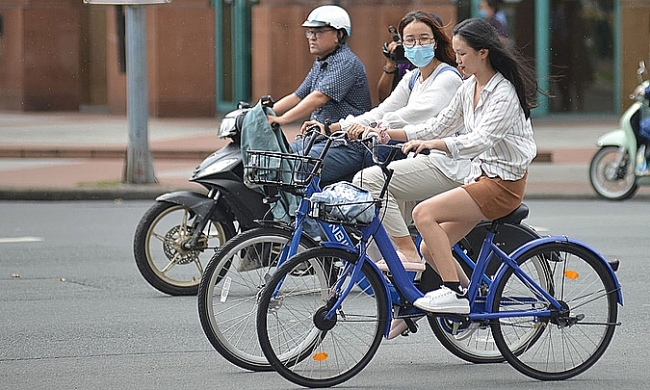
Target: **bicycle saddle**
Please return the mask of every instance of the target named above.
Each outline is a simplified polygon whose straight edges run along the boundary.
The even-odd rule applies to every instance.
[[[500,224],[509,223],[514,224],[518,224],[529,215],[529,209],[526,204],[522,203],[519,207],[509,214],[494,221]]]

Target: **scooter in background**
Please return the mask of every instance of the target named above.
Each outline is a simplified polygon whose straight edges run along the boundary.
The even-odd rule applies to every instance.
[[[624,200],[632,197],[641,185],[650,185],[650,173],[648,167],[649,141],[640,135],[641,123],[646,118],[650,118],[650,109],[649,102],[644,94],[634,95],[629,97],[636,100],[623,114],[620,120],[620,128],[605,134],[596,141],[599,149],[592,159],[589,170],[590,183],[600,198],[611,200]],[[650,82],[643,79],[648,73],[644,61],[640,61],[637,73],[640,86],[647,87]]]

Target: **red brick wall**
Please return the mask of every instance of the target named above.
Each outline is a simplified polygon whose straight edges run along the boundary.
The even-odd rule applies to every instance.
[[[187,116],[198,117],[215,115],[214,24],[214,11],[210,8],[206,8],[206,0],[186,1],[160,6],[148,21],[148,29],[151,46],[149,51],[151,114],[155,116]]]
[[[22,0],[3,3],[0,7],[4,22],[4,33],[0,40],[0,50],[2,54],[0,60],[0,79],[2,83],[0,90],[0,108],[28,110],[77,110],[79,105],[79,41],[80,37],[79,24],[79,1],[69,0]]]
[[[621,111],[629,107],[631,100],[627,98],[638,84],[638,79],[636,73],[638,67],[639,61],[645,61],[646,67],[650,70],[650,5],[647,0],[622,0],[621,5],[622,19],[623,19],[621,36],[622,46],[622,85],[620,86],[621,102]]]
[[[80,102],[79,44],[80,34],[79,25],[80,21],[78,9],[62,2],[43,3],[27,8],[23,11],[23,36],[24,106],[24,110],[77,110]]]
[[[21,9],[16,7],[0,7],[0,12],[3,18],[3,33],[0,37],[0,109],[17,110],[22,110],[23,92],[23,59],[22,31],[23,21]]]

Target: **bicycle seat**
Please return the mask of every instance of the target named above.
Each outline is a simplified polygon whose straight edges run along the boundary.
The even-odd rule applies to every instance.
[[[529,209],[526,204],[522,203],[519,207],[509,214],[505,216],[494,221],[499,224],[509,223],[514,224],[518,224],[529,215]]]

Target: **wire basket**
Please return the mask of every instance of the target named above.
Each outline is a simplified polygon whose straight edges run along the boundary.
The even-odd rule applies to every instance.
[[[247,150],[248,162],[245,166],[245,177],[252,183],[261,185],[278,187],[287,190],[304,189],[309,185],[313,178],[319,171],[322,164],[322,160],[314,157],[276,152],[265,151]]]
[[[339,182],[325,188],[322,192],[313,194],[310,199],[311,206],[310,216],[321,220],[325,222],[330,223],[352,226],[368,226],[375,216],[375,203],[377,202],[368,191],[364,189],[347,182]]]

